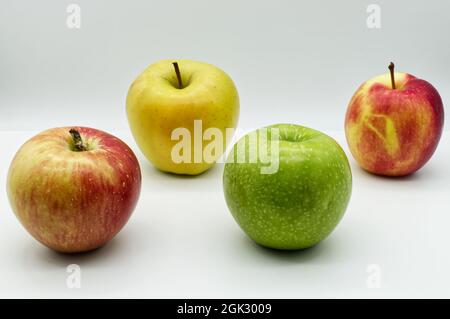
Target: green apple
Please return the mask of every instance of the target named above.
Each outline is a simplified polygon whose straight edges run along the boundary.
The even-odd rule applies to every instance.
[[[210,64],[188,60],[162,60],[151,65],[134,81],[129,90],[126,101],[127,115],[132,133],[139,147],[148,160],[157,168],[163,171],[179,174],[197,175],[211,168],[226,148],[226,141],[227,131],[236,127],[239,115],[239,96],[232,79],[222,70]],[[212,156],[205,155],[212,140],[221,146],[215,149]],[[213,138],[207,134],[213,130],[217,131]],[[187,143],[181,150],[177,152],[178,145],[183,145]],[[184,132],[180,137],[177,132]]]
[[[224,169],[223,183],[226,202],[235,220],[249,237],[262,246],[287,250],[308,248],[318,243],[331,233],[344,215],[351,195],[352,183],[352,174],[346,154],[335,140],[323,133],[309,128],[290,124],[279,124],[260,129],[245,136],[236,143],[231,151]],[[268,164],[261,160],[261,156],[265,151],[270,158],[278,160],[277,170],[268,173],[263,170]],[[252,153],[258,154],[257,160],[251,161]],[[256,134],[259,138],[251,138],[251,134]],[[245,154],[245,162],[239,155]]]

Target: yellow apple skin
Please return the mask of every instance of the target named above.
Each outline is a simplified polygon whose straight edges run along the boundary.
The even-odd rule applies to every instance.
[[[224,72],[215,66],[205,63],[187,60],[162,60],[151,65],[132,83],[127,96],[126,105],[129,124],[133,135],[139,147],[148,160],[159,170],[178,174],[197,175],[207,170],[214,165],[214,162],[202,160],[194,162],[194,147],[205,147],[210,141],[203,140],[202,145],[194,145],[194,120],[201,120],[203,132],[209,128],[218,128],[222,133],[224,144],[223,151],[226,147],[226,128],[236,128],[239,115],[239,98],[237,90],[231,78]],[[172,158],[172,148],[180,141],[172,140],[172,132],[178,128],[185,128],[190,131],[191,141],[191,163],[175,163]],[[173,62],[177,62],[179,66],[183,84],[183,88],[179,88]],[[222,154],[215,154],[216,161]]]

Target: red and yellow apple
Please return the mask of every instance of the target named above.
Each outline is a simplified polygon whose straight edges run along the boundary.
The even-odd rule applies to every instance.
[[[7,178],[7,191],[11,206],[18,219],[29,233],[41,243],[59,252],[71,253],[88,251],[100,247],[114,237],[125,224],[132,213],[139,197],[141,184],[141,174],[139,164],[133,152],[124,142],[109,134],[95,129],[83,127],[63,127],[46,130],[27,141],[19,150],[12,161]]]
[[[371,79],[362,84],[353,96],[348,107],[345,123],[345,131],[350,150],[356,160],[363,169],[375,174],[389,176],[404,176],[415,172],[425,165],[435,152],[442,133],[444,122],[444,113],[442,100],[436,89],[428,82],[406,73],[394,72],[394,64],[389,65],[390,73],[384,74]]]

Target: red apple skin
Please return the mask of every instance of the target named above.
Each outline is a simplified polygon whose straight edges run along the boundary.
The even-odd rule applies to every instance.
[[[362,168],[374,174],[389,176],[404,176],[414,173],[425,165],[435,152],[442,133],[444,122],[444,112],[442,100],[436,89],[428,82],[417,78],[409,74],[395,72],[396,90],[392,89],[390,75],[386,74],[374,78],[362,84],[350,101],[346,115],[345,126],[346,136],[351,153]]]
[[[46,130],[27,141],[19,150],[12,161],[7,178],[7,193],[12,208],[18,219],[29,233],[41,243],[58,252],[73,253],[88,251],[102,246],[114,237],[127,222],[134,209],[139,197],[141,184],[141,174],[139,164],[133,152],[124,142],[109,134],[95,129],[83,127],[63,127]],[[68,131],[75,128],[88,146],[88,151],[73,151],[73,138]]]

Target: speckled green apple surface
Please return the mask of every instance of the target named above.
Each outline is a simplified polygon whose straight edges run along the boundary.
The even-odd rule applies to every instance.
[[[334,139],[318,131],[297,125],[279,124],[267,128],[279,128],[278,144],[279,164],[278,170],[272,174],[262,174],[261,168],[268,165],[260,160],[252,162],[241,163],[237,161],[237,145],[244,142],[246,154],[250,154],[251,147],[258,149],[264,146],[270,155],[274,135],[267,131],[267,144],[260,143],[246,135],[234,146],[225,166],[223,180],[225,199],[233,217],[247,235],[260,245],[278,249],[301,249],[310,247],[318,243],[331,233],[344,215],[351,195],[352,183],[352,175],[346,154]]]

